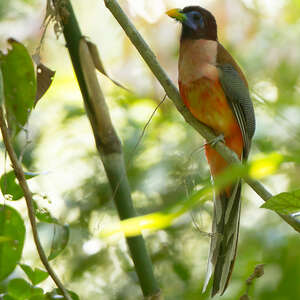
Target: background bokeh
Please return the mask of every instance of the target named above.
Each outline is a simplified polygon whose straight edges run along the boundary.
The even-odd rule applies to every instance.
[[[40,205],[48,209],[60,222],[70,224],[71,236],[68,248],[52,263],[68,288],[75,291],[83,300],[92,299],[141,299],[141,293],[124,238],[117,236],[104,239],[98,237],[101,230],[118,220],[102,165],[96,151],[90,126],[85,114],[81,97],[62,36],[57,39],[50,25],[42,46],[42,61],[57,73],[52,86],[33,112],[28,125],[28,135],[20,134],[17,145],[20,150],[27,144],[23,162],[27,170],[43,172],[29,182]],[[174,81],[177,82],[177,65],[179,26],[164,14],[167,9],[195,4],[209,8],[216,17],[219,29],[219,39],[240,63],[248,78],[257,118],[257,127],[250,159],[262,153],[277,152],[289,155],[296,161],[300,159],[300,50],[300,0],[213,0],[207,1],[159,0],[124,0],[120,3],[156,54],[159,61]],[[130,94],[112,84],[106,77],[98,76],[107,100],[114,123],[123,144],[133,198],[139,214],[153,212],[184,199],[194,190],[202,186],[210,176],[202,148],[204,141],[183,119],[167,98],[154,116],[136,150],[135,146],[150,115],[164,96],[163,90],[104,5],[103,0],[72,0],[83,33],[98,45],[104,63],[110,75],[132,90]],[[245,282],[257,263],[265,263],[265,273],[250,290],[251,299],[291,300],[300,298],[300,237],[274,213],[258,207],[264,202],[248,186],[244,185],[239,248],[231,283],[222,299],[238,299],[246,290]],[[180,217],[172,227],[145,235],[157,278],[166,299],[209,299],[209,293],[202,294],[209,242],[207,234],[210,230],[212,208],[211,201]],[[0,49],[7,49],[6,39],[12,37],[24,43],[34,53],[42,34],[41,28],[47,0],[0,0]],[[299,164],[291,162],[283,164],[277,172],[262,181],[273,194],[300,188]],[[22,262],[40,266],[28,226],[25,248]],[[41,233],[45,246],[51,242],[51,231],[42,229]],[[13,206],[25,215],[25,202],[6,203]],[[1,143],[1,172],[5,165],[3,145]],[[47,290],[54,286],[49,278],[42,286]],[[17,268],[12,276],[22,276],[22,272]],[[6,161],[6,171],[11,166]],[[6,202],[1,196],[0,203]]]

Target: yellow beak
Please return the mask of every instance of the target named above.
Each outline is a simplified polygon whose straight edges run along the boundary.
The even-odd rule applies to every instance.
[[[174,8],[176,9],[172,9],[166,12],[166,14],[170,17],[175,19],[181,22],[183,22],[186,18],[185,14],[181,12],[181,9]]]

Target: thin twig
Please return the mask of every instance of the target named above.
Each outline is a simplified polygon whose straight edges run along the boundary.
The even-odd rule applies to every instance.
[[[217,138],[211,129],[196,119],[190,112],[181,99],[179,92],[157,60],[153,52],[124,12],[123,11],[116,0],[104,0],[106,6],[121,26],[144,60],[164,89],[167,95],[173,102],[186,121],[188,123],[196,130],[208,141],[213,140]],[[228,148],[224,143],[219,141],[212,145],[221,156],[230,163],[241,164],[241,162],[234,151]],[[253,179],[245,178],[245,180],[260,197],[265,201],[271,198],[272,194],[259,182]],[[283,215],[279,214],[280,217],[298,232],[300,233],[300,221],[289,215]]]
[[[140,145],[141,141],[143,138],[148,127],[154,116],[161,104],[165,101],[166,97],[166,94],[163,98],[155,108],[151,114],[148,120],[144,126],[140,135],[137,142],[134,147],[131,154],[131,158],[128,162],[129,165],[132,161],[134,155],[137,150],[138,146]]]
[[[134,155],[135,155],[138,148],[144,136],[147,129],[155,114],[159,108],[161,104],[165,101],[166,97],[166,94],[163,98],[155,108],[151,114],[149,118],[144,126],[140,135],[134,147],[128,160],[127,161],[127,168],[130,168],[131,164],[132,163],[134,159]],[[114,192],[113,193],[113,199],[118,189],[118,187],[121,183],[123,179],[124,178],[120,178],[119,182]],[[124,175],[126,175],[125,173]]]
[[[28,213],[29,218],[32,230],[34,241],[41,261],[51,277],[64,296],[68,300],[72,300],[68,292],[52,268],[49,263],[40,241],[39,239],[33,204],[32,194],[29,188],[25,178],[24,172],[20,163],[12,146],[8,132],[8,129],[5,121],[4,112],[2,107],[0,107],[0,124],[1,132],[3,137],[3,141],[9,156],[17,179],[18,179],[20,186],[23,191],[26,202]]]
[[[264,274],[264,264],[258,264],[260,265],[256,265],[254,270],[252,274],[250,275],[246,281],[246,292],[241,296],[239,300],[250,300],[249,293],[250,286],[254,283],[255,280],[263,276]]]

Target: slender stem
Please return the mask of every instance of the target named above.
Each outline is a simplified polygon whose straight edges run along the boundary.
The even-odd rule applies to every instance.
[[[266,190],[262,184],[258,181],[248,178],[244,179],[260,197],[265,201],[266,201],[272,197],[272,194]],[[294,217],[290,215],[286,215],[278,213],[279,216],[287,223],[298,232],[300,232],[300,222]]]
[[[203,136],[206,140],[210,141],[217,138],[211,129],[196,119],[190,112],[184,104],[179,93],[179,92],[157,60],[155,55],[119,5],[116,0],[104,0],[106,6],[121,26],[132,43],[136,48],[154,75],[160,83],[168,96],[173,102],[186,121],[188,123]],[[237,155],[222,142],[218,142],[212,145],[225,160],[231,163],[240,164],[241,163]],[[252,179],[244,179],[265,202],[273,195],[259,182]],[[281,218],[297,231],[300,233],[300,221],[290,215],[283,215],[279,214]]]
[[[3,108],[0,105],[0,124],[1,132],[3,137],[3,141],[11,161],[14,172],[19,182],[20,186],[23,191],[26,202],[28,213],[29,218],[32,230],[34,241],[41,261],[51,277],[64,296],[68,300],[72,300],[68,292],[52,268],[49,263],[40,241],[39,239],[33,204],[32,194],[29,188],[21,165],[12,146],[8,132],[8,129],[5,120]]]
[[[53,3],[60,16],[64,36],[83,98],[87,113],[92,127],[96,145],[112,190],[114,201],[121,219],[134,218],[137,214],[133,205],[130,188],[126,172],[121,143],[112,124],[107,105],[96,76],[94,64],[85,39],[82,35],[71,5],[70,0],[53,0]],[[146,248],[145,242],[141,234],[134,237],[130,237],[126,239],[140,283],[144,296],[148,299],[161,299],[159,288],[154,276],[151,260]]]

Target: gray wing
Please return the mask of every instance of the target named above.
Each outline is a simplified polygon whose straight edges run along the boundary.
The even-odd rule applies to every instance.
[[[241,78],[239,74],[233,66],[229,64],[225,64],[223,65],[218,65],[219,74],[220,82],[224,91],[226,98],[232,109],[240,127],[241,128],[244,145],[243,154],[243,159],[247,159],[250,150],[251,144],[251,140],[254,134],[255,130],[255,118],[253,106],[250,96],[248,88],[245,83]]]

